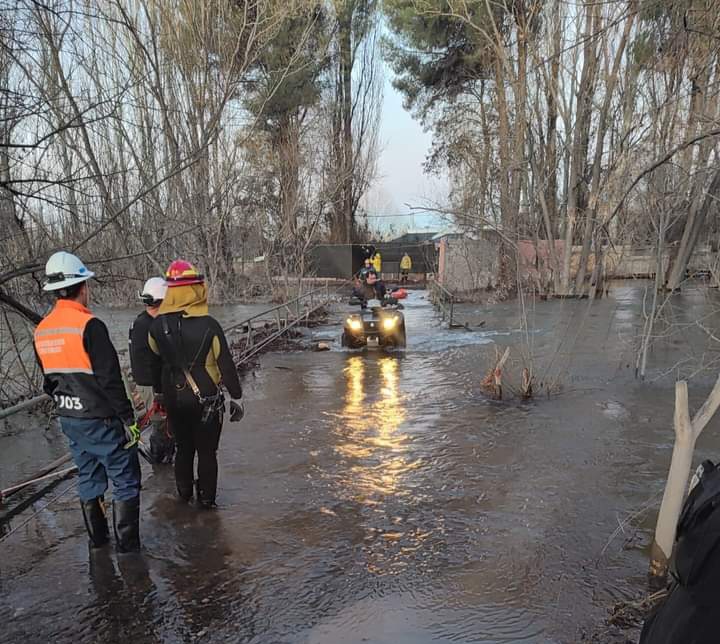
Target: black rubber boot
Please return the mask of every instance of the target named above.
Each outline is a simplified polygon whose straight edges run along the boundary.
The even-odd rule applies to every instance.
[[[116,544],[118,551],[122,553],[136,552],[140,551],[139,523],[139,514],[140,504],[139,497],[126,501],[113,501],[113,519]]]
[[[181,501],[185,503],[189,503],[193,497],[193,491],[192,484],[189,488],[176,483],[176,487],[178,496]]]
[[[89,537],[90,546],[93,548],[99,548],[109,542],[109,531],[103,497],[98,497],[87,501],[81,501],[81,506],[85,524]]]
[[[216,504],[214,494],[212,497],[206,493],[205,494],[200,486],[199,481],[196,481],[196,495],[198,506],[203,509],[212,509],[217,507]]]

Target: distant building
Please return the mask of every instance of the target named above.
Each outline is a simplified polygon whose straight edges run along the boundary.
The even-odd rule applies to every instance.
[[[431,231],[424,230],[420,231],[413,231],[407,232],[400,236],[387,242],[394,245],[402,245],[415,246],[426,243],[430,243],[437,234],[437,231]]]

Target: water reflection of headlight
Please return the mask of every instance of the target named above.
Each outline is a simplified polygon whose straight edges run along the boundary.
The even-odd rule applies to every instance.
[[[335,478],[340,496],[364,505],[371,511],[362,514],[362,526],[368,531],[364,541],[365,565],[370,573],[379,575],[396,574],[414,563],[429,533],[421,533],[398,519],[392,523],[393,529],[388,530],[388,518],[397,511],[398,503],[405,504],[413,499],[417,489],[413,482],[414,472],[423,465],[421,460],[412,458],[412,443],[403,426],[408,416],[400,385],[401,364],[396,357],[385,356],[374,359],[353,355],[347,360],[344,372],[346,382],[345,403],[335,428],[336,450],[341,457],[340,470]]]
[[[353,356],[347,361],[345,370],[346,388],[345,404],[341,415],[343,423],[338,428],[340,434],[336,449],[348,459],[345,483],[348,489],[366,495],[384,495],[398,493],[398,483],[414,466],[406,457],[408,436],[398,430],[404,421],[406,413],[399,386],[399,362],[394,357],[384,357],[376,361],[369,361],[359,356]],[[368,368],[376,372],[371,376],[365,377]]]
[[[345,415],[353,415],[359,413],[362,409],[362,403],[365,397],[363,382],[364,380],[364,364],[362,359],[358,356],[353,356],[348,361],[347,366],[345,371],[347,380],[346,404]]]

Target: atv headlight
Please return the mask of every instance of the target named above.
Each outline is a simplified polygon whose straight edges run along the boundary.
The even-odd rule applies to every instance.
[[[393,330],[395,327],[397,323],[397,318],[395,317],[386,317],[383,321],[383,326],[384,330],[389,331]]]
[[[346,321],[349,328],[354,331],[361,331],[363,328],[363,324],[361,320],[356,318],[348,318]]]

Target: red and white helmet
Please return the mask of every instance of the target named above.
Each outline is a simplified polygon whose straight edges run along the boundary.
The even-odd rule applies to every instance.
[[[185,260],[179,259],[172,262],[169,266],[166,272],[165,279],[169,288],[180,286],[204,283],[204,276],[198,272],[196,268],[189,262]]]

